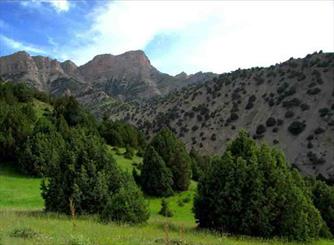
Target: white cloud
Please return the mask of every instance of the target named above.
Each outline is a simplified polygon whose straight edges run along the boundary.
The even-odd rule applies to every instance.
[[[44,50],[33,46],[34,45],[29,44],[25,44],[23,43],[10,38],[4,35],[0,34],[0,38],[1,42],[10,48],[16,51],[18,51],[22,50],[36,54],[47,54]]]
[[[63,12],[67,12],[70,8],[71,5],[69,1],[67,0],[30,0],[26,1],[22,1],[20,2],[22,6],[29,7],[39,7],[43,6],[40,4],[45,3],[49,5],[54,8],[54,10],[58,13]]]
[[[67,12],[70,8],[70,4],[68,0],[51,0],[47,1],[43,1],[48,3],[58,12]]]
[[[235,69],[256,66],[264,66],[285,60],[292,56],[300,57],[317,50],[334,51],[334,17],[333,8],[334,2],[329,1],[198,1],[113,1],[105,4],[92,12],[88,17],[92,20],[91,25],[85,33],[76,33],[75,38],[81,45],[70,45],[70,49],[65,49],[62,55],[71,58],[79,64],[83,64],[97,54],[106,53],[118,54],[132,49],[144,49],[157,34],[177,33],[180,38],[173,44],[173,48],[167,52],[162,48],[160,54],[152,55],[151,62],[164,72],[177,73],[183,70],[187,72],[195,72],[199,70],[223,72]]]

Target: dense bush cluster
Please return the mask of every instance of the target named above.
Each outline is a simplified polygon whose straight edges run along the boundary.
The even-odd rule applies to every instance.
[[[56,99],[51,99],[38,93],[22,84],[0,83],[0,163],[7,161],[13,162],[18,169],[30,175],[43,176],[42,191],[46,211],[60,212],[69,214],[73,210],[79,214],[97,214],[105,221],[112,221],[138,223],[146,221],[149,215],[146,203],[140,190],[135,184],[132,177],[120,171],[109,153],[104,140],[98,132],[98,124],[92,116],[83,109],[73,97],[64,97]],[[41,98],[46,98],[43,105],[51,109],[40,111]]]
[[[144,191],[149,194],[157,196],[167,196],[172,194],[172,191],[184,191],[188,189],[191,177],[191,160],[189,155],[187,152],[183,143],[177,139],[173,132],[166,128],[160,131],[152,140],[147,148],[144,156],[143,165],[141,169],[141,174],[140,183]]]
[[[304,189],[305,183],[298,173],[289,169],[282,153],[265,145],[258,146],[245,132],[241,132],[237,138],[230,144],[222,157],[214,159],[209,170],[199,182],[194,204],[195,217],[200,227],[210,228],[225,232],[266,237],[282,236],[294,240],[307,240],[318,237],[324,224],[319,212],[313,204],[312,199]]]
[[[9,83],[0,83],[0,162],[10,161],[17,162],[18,160],[18,156],[24,143],[32,133],[33,125],[36,119],[36,114],[33,108],[34,91],[21,84],[16,85]]]
[[[109,145],[123,147],[129,146],[140,150],[144,150],[146,145],[146,141],[144,135],[136,128],[128,124],[121,121],[117,121],[113,122],[104,117],[102,122],[99,127],[99,131],[101,135],[106,141]]]

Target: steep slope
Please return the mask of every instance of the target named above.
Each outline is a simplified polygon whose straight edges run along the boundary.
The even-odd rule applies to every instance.
[[[219,77],[203,84],[188,87],[159,99],[152,100],[144,104],[125,104],[109,109],[110,117],[117,119],[124,119],[143,129],[150,134],[165,126],[172,128],[186,144],[189,149],[193,147],[205,154],[213,154],[222,153],[229,139],[235,136],[240,128],[245,128],[257,139],[263,139],[271,144],[279,145],[285,152],[289,161],[307,174],[314,175],[321,175],[334,178],[334,53],[316,53],[301,59],[294,59],[266,68],[253,68],[220,75]]]

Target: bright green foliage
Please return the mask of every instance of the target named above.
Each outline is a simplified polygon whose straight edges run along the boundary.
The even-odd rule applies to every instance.
[[[114,194],[107,201],[100,216],[101,219],[106,222],[113,221],[124,223],[142,223],[148,220],[149,216],[148,204],[145,202],[142,192],[138,188],[133,181],[129,180],[126,186],[122,187]]]
[[[239,135],[228,147],[222,158],[215,158],[210,169],[199,182],[197,194],[195,198],[194,207],[195,216],[200,227],[211,228],[221,231],[232,233],[266,237],[282,236],[292,240],[298,240],[303,241],[318,237],[322,222],[319,212],[314,206],[310,197],[304,190],[301,178],[296,178],[295,173],[288,168],[283,154],[265,145],[258,146],[243,130]]]
[[[184,191],[188,189],[190,183],[191,175],[191,160],[187,152],[184,144],[179,140],[176,137],[169,129],[165,128],[160,131],[152,140],[150,144],[161,157],[165,161],[167,168],[169,168],[172,173],[173,179],[173,191]]]
[[[143,165],[141,171],[140,181],[143,191],[148,194],[154,196],[168,196],[173,194],[173,188],[172,190],[173,181],[171,172],[166,166],[165,162],[155,150],[152,146],[148,146],[146,152],[144,156]]]
[[[161,208],[159,212],[160,215],[167,217],[171,217],[173,216],[173,212],[171,211],[169,207],[168,202],[164,197],[161,201]]]

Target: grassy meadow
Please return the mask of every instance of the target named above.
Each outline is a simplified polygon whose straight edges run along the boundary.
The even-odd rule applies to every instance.
[[[40,195],[40,179],[27,177],[15,172],[12,168],[1,166],[0,171],[0,245],[33,244],[47,245],[52,244],[76,245],[97,244],[183,244],[212,244],[241,245],[266,244],[270,245],[287,244],[298,244],[290,243],[280,240],[267,240],[245,237],[240,237],[216,234],[212,232],[198,230],[191,210],[193,197],[196,187],[196,183],[192,182],[190,190],[167,199],[175,216],[168,218],[159,215],[161,199],[147,197],[151,215],[149,221],[145,224],[135,226],[116,224],[103,224],[94,216],[83,216],[77,217],[73,220],[67,216],[43,212],[43,200]],[[133,162],[137,163],[143,160],[137,156],[130,160],[125,158],[119,153],[124,153],[124,149],[115,149],[110,147],[110,151],[121,168],[127,171],[131,171]],[[319,240],[310,244],[321,245],[334,244],[332,241]]]

